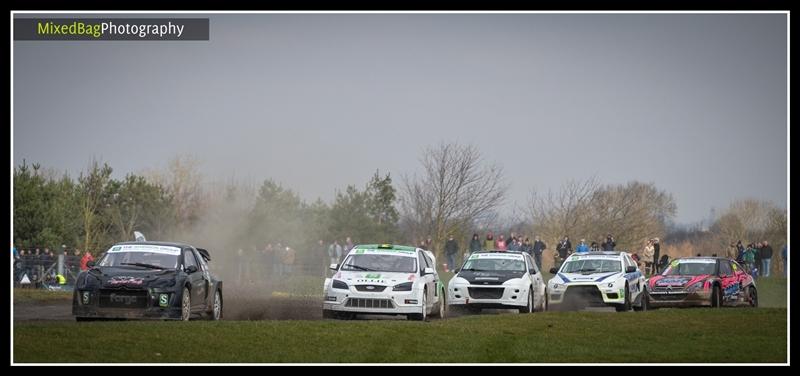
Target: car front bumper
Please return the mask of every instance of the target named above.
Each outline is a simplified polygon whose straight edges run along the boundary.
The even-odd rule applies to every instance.
[[[101,306],[100,301],[100,296],[97,290],[75,290],[73,295],[72,306],[72,315],[78,318],[128,319],[181,319],[180,295],[170,290],[154,289],[149,289],[147,296],[146,305],[141,307],[134,308]],[[82,293],[87,291],[91,293],[88,303],[84,304],[82,297]],[[160,294],[167,294],[167,299],[166,304],[162,306],[159,303]]]
[[[405,314],[417,314],[421,313],[422,306],[421,293],[416,291],[390,291],[391,287],[387,287],[388,291],[377,293],[355,291],[351,289],[346,290],[329,288],[325,293],[323,305],[323,310],[342,312],[370,314],[404,315]],[[406,300],[415,300],[415,303],[407,303]]]
[[[693,292],[687,292],[684,290],[677,290],[673,292],[653,291],[648,291],[649,297],[649,305],[654,308],[659,307],[682,307],[705,306],[711,306],[711,291],[700,290]]]
[[[464,285],[456,285],[448,287],[448,295],[447,304],[456,307],[496,308],[501,309],[508,306],[513,307],[523,307],[527,305],[527,299],[530,289],[526,286],[502,285]],[[486,290],[496,290],[495,296],[486,296],[492,294],[482,291]],[[502,292],[498,291],[502,288]]]
[[[562,305],[569,305],[577,308],[584,307],[598,307],[624,304],[625,300],[625,290],[613,287],[609,287],[604,284],[600,285],[596,284],[588,284],[574,283],[568,285],[564,288],[553,290],[549,289],[547,293],[549,306],[555,308]]]

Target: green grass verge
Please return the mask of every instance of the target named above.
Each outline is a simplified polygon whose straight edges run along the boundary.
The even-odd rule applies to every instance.
[[[50,301],[69,300],[73,297],[73,291],[53,291],[44,289],[22,288],[15,288],[13,291],[13,302],[32,303],[38,303],[40,302],[45,303]]]
[[[640,313],[588,312],[482,315],[427,322],[413,322],[398,320],[350,321],[306,321],[172,322],[14,323],[14,362],[231,362],[277,363],[396,362],[440,363],[543,362],[547,363],[574,362],[604,363],[609,362],[787,362],[787,310],[775,308],[699,309],[664,309]],[[49,347],[59,351],[41,351],[44,339]]]
[[[770,277],[768,278],[757,278],[756,283],[760,307],[776,307],[785,308],[787,305],[787,279],[780,277]]]

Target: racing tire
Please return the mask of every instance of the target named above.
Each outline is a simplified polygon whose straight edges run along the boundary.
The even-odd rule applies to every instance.
[[[421,313],[411,314],[407,316],[409,320],[418,321],[426,321],[427,319],[427,291],[425,290],[423,291],[422,302],[422,306]]]
[[[534,311],[534,303],[532,290],[529,290],[528,298],[526,306],[518,308],[519,312],[519,313],[524,314],[533,313]]]
[[[634,311],[643,312],[643,311],[647,311],[649,308],[649,295],[646,288],[641,293],[640,304],[639,306],[635,306],[633,307]]]
[[[212,305],[212,309],[210,313],[209,319],[213,321],[217,321],[221,320],[222,316],[222,312],[223,306],[221,293],[217,289],[214,295],[214,299]]]
[[[719,285],[715,285],[712,290],[711,299],[711,307],[715,308],[719,308],[723,305],[722,304],[721,300],[722,296]]]
[[[190,292],[188,288],[184,287],[183,290],[181,300],[181,314],[180,321],[189,321],[191,316],[191,297]]]
[[[97,319],[90,317],[76,317],[75,316],[76,322],[84,322],[97,321]]]
[[[758,307],[758,300],[757,291],[754,287],[750,286],[749,288],[748,286],[748,300],[750,304],[751,307],[756,308]]]
[[[626,312],[630,311],[631,307],[629,288],[627,284],[626,283],[625,292],[625,298],[624,303],[620,304],[615,307],[617,312]]]
[[[431,316],[436,317],[440,319],[442,319],[446,318],[447,312],[446,295],[444,294],[444,290],[443,290],[441,291],[440,292],[440,298],[436,308],[434,312],[432,312]]]
[[[323,319],[335,319],[336,317],[336,316],[333,311],[324,309],[322,311],[322,315]]]

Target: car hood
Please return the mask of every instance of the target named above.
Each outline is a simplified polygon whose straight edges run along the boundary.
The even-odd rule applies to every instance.
[[[650,278],[650,287],[686,287],[709,278],[711,275],[674,275],[664,276],[661,275]]]
[[[615,278],[624,275],[620,272],[602,272],[600,273],[583,274],[581,273],[557,273],[556,281],[560,280],[560,282],[565,284],[570,283],[593,282],[600,282],[608,280],[614,280]]]
[[[486,284],[501,284],[513,278],[520,278],[526,273],[523,271],[516,272],[512,271],[478,271],[462,270],[456,276],[466,280],[471,284],[481,285]]]
[[[338,271],[333,278],[344,281],[349,284],[373,284],[392,285],[409,281],[413,281],[420,278],[417,273],[385,272],[346,271]]]
[[[125,287],[133,288],[146,286],[151,282],[164,278],[174,278],[177,270],[171,269],[160,270],[152,269],[142,269],[114,267],[97,267],[90,270],[89,274],[93,276],[99,280],[102,287],[112,288]]]

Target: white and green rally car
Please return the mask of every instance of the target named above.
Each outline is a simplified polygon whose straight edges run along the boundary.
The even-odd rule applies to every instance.
[[[326,278],[324,285],[323,318],[352,318],[357,314],[404,315],[411,320],[425,320],[430,315],[444,318],[446,307],[444,286],[435,268],[435,258],[431,252],[415,247],[386,244],[356,245],[348,254],[341,265],[331,264],[330,267],[335,273],[332,278]]]
[[[603,307],[612,306],[618,311],[629,311],[632,306],[634,310],[646,310],[649,302],[645,277],[627,252],[607,252],[574,253],[567,258],[559,269],[553,268],[549,271],[555,275],[547,284],[548,307],[553,310],[562,309],[580,309],[588,307]]]

